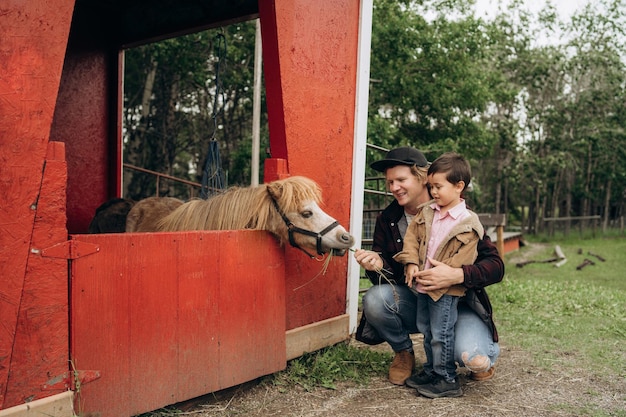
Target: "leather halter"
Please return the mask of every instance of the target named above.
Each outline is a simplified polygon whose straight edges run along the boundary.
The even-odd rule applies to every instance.
[[[293,247],[301,250],[312,258],[316,258],[296,243],[294,239],[294,233],[298,233],[316,238],[316,246],[318,255],[323,255],[324,253],[321,246],[322,242],[322,237],[336,227],[340,225],[338,221],[334,222],[320,232],[314,232],[295,226],[287,217],[278,205],[277,201],[268,189],[268,194],[270,197],[276,210],[280,214],[288,229],[289,244]]]

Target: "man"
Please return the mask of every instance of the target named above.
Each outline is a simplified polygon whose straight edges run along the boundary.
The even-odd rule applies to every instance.
[[[363,297],[363,314],[366,319],[359,327],[359,332],[373,334],[390,344],[395,353],[389,372],[389,380],[394,384],[417,388],[419,382],[417,378],[411,379],[415,364],[413,344],[409,334],[418,332],[416,324],[417,298],[404,283],[404,266],[393,260],[393,255],[402,251],[404,235],[419,206],[431,200],[427,186],[428,161],[419,150],[409,147],[401,147],[389,151],[384,159],[371,163],[372,168],[385,174],[387,186],[395,199],[377,218],[371,251],[358,249],[354,256],[374,284]],[[504,274],[504,265],[496,249],[486,235],[478,244],[478,257],[474,264],[453,268],[436,261],[432,261],[432,268],[418,272],[417,281],[426,291],[447,288],[460,283],[467,288],[466,294],[459,302],[456,328],[455,359],[459,366],[466,367],[471,371],[471,377],[476,380],[486,380],[491,378],[495,370],[494,365],[499,355],[498,334],[492,318],[492,309],[484,287],[501,281]]]

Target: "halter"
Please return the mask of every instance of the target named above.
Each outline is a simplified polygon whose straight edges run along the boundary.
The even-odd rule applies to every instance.
[[[339,225],[338,221],[334,222],[320,232],[314,232],[295,226],[287,217],[278,205],[278,204],[273,195],[268,190],[268,194],[270,197],[276,210],[280,214],[288,229],[289,244],[293,247],[301,250],[312,258],[316,258],[302,247],[298,246],[294,239],[294,233],[298,233],[316,238],[316,244],[317,252],[320,256],[324,254],[321,247],[323,234],[324,235]]]

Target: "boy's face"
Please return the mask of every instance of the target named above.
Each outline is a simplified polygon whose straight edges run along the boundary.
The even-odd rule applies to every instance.
[[[430,192],[436,203],[441,207],[446,207],[455,205],[459,203],[461,198],[461,194],[464,188],[464,182],[460,181],[455,184],[449,182],[446,178],[446,173],[435,173],[428,176],[428,182],[430,186]]]

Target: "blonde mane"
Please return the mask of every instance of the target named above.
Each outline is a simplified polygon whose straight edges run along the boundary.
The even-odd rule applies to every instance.
[[[307,201],[321,202],[321,190],[315,182],[305,177],[296,176],[248,188],[232,187],[222,193],[205,200],[197,199],[185,203],[160,221],[158,225],[159,231],[204,230],[231,230],[244,229],[269,230],[271,222],[279,215],[273,205],[270,194],[275,198],[278,205],[284,213],[296,211]]]

